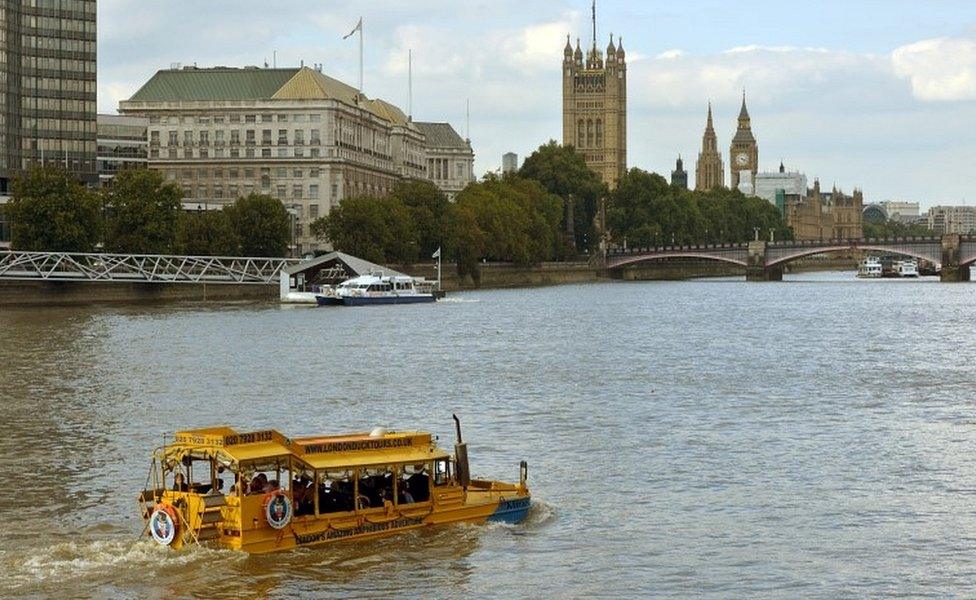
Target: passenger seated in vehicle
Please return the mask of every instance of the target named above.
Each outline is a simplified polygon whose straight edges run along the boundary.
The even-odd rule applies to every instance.
[[[411,475],[407,481],[407,486],[411,494],[416,502],[426,502],[429,498],[429,477],[424,470],[422,466],[418,466],[420,470]]]
[[[255,495],[264,493],[266,485],[268,484],[267,476],[263,473],[258,473],[252,480],[250,484],[250,494]]]
[[[174,478],[173,491],[184,492],[188,492],[188,487],[185,481],[185,476],[181,473],[177,473]]]

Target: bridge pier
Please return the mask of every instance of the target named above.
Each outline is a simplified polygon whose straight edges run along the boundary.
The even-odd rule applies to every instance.
[[[746,268],[746,281],[751,282],[767,282],[782,281],[784,272],[782,266],[766,267],[755,267],[751,266]]]
[[[960,234],[946,234],[942,236],[941,244],[942,246],[942,264],[940,278],[942,282],[967,282],[971,280],[970,269],[968,266],[960,266],[962,250],[962,240]]]
[[[747,257],[746,280],[750,282],[763,282],[782,281],[783,277],[783,267],[779,265],[773,266],[766,266],[766,258],[767,242],[758,240],[749,243]]]

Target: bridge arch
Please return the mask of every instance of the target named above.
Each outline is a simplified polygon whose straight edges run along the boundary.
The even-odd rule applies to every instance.
[[[857,243],[841,244],[811,248],[794,247],[790,253],[767,260],[764,266],[768,267],[781,266],[799,259],[822,254],[828,254],[837,252],[857,250],[866,251],[873,251],[910,257],[937,263],[941,262],[940,258],[916,249]],[[971,259],[976,262],[976,255]]]
[[[687,258],[701,260],[707,260],[731,264],[743,267],[747,266],[746,261],[735,257],[717,254],[709,254],[703,251],[677,251],[650,255],[626,255],[614,257],[610,257],[608,261],[608,268],[612,269],[616,269],[634,265],[639,263],[665,259],[678,258]]]

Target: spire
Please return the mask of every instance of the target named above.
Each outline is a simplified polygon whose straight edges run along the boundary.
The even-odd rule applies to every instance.
[[[782,161],[781,162],[779,168],[779,172],[781,173],[785,173],[785,167]]]
[[[713,125],[713,121],[711,101],[708,102],[708,107],[707,122],[706,131],[712,130],[714,129]]]
[[[742,104],[739,116],[739,120],[748,120],[750,119],[746,104],[746,93],[743,88]]]
[[[596,0],[593,0],[592,5],[592,43],[594,51],[597,47],[596,42],[597,37],[596,32]]]
[[[574,52],[574,58],[577,63],[581,63],[582,61],[583,55],[580,44],[580,40],[581,39],[577,38],[575,51]]]
[[[611,32],[610,36],[610,40],[609,44],[607,48],[607,55],[609,59],[610,55],[615,54],[616,50],[616,49],[613,42],[613,35]]]
[[[573,49],[570,40],[570,36],[571,35],[567,34],[567,40],[566,45],[564,49],[564,54],[567,58],[572,56]]]

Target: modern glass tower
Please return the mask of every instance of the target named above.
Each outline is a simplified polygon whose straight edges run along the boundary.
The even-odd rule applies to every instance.
[[[0,194],[8,194],[11,181],[20,171],[39,164],[60,165],[86,183],[97,185],[96,156],[96,0],[0,0]]]

